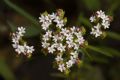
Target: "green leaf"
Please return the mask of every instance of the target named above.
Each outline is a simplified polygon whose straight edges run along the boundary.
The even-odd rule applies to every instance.
[[[87,48],[94,51],[105,55],[109,57],[112,57],[113,56],[110,52],[105,50],[105,48],[103,48],[92,46],[89,45]]]
[[[108,63],[109,62],[108,59],[107,59],[103,57],[92,55],[91,54],[93,61],[94,61],[102,63]]]
[[[5,60],[0,58],[0,73],[3,77],[5,80],[15,80],[15,76],[14,75],[6,63]]]
[[[120,40],[120,34],[113,32],[107,32],[108,37],[109,37],[116,40]]]
[[[93,55],[93,54],[90,53],[92,52],[88,52],[87,49],[83,49],[79,50],[80,52],[85,54],[89,57],[87,58],[86,59],[90,61],[91,59],[91,61],[95,61],[103,63],[108,63],[108,60],[102,57]]]
[[[102,46],[101,48],[101,46],[99,47],[105,51],[109,52],[111,55],[120,57],[120,51],[117,50],[109,47]]]
[[[100,47],[96,46],[98,47],[92,46],[88,46],[88,48],[94,51],[104,54],[104,55],[112,57],[112,56],[116,56],[120,57],[120,51],[117,50],[109,47],[103,46],[98,46]]]
[[[79,53],[80,52],[87,55],[90,60],[93,60],[91,56],[86,49],[82,48],[83,49],[79,49]]]

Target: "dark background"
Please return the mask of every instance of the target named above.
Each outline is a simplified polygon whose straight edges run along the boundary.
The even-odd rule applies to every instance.
[[[0,80],[67,80],[116,80],[120,80],[120,28],[120,1],[118,0],[0,0]],[[94,57],[92,61],[87,57],[86,61],[85,66],[84,66],[80,68],[74,67],[69,77],[67,77],[67,78],[58,71],[52,67],[52,63],[54,60],[54,56],[50,55],[46,56],[41,52],[40,37],[40,30],[41,28],[39,23],[38,25],[38,18],[42,12],[47,11],[51,13],[57,10],[58,9],[62,9],[64,10],[66,14],[65,15],[68,19],[68,21],[67,25],[73,25],[73,24],[77,26],[84,25],[82,26],[90,26],[88,20],[91,15],[98,10],[102,10],[113,17],[113,22],[112,22],[109,30],[107,31],[114,32],[114,34],[110,34],[104,39],[103,40],[99,39],[95,40],[91,40],[87,38],[90,42],[91,45],[98,46],[105,46],[108,48],[104,48],[103,53],[105,49],[107,53],[111,48],[112,52],[111,50],[112,57],[107,56],[103,54],[93,54],[98,52],[88,50],[90,55]],[[29,59],[25,57],[27,56],[18,56],[15,52],[11,45],[11,38],[10,33],[14,31],[19,26],[29,26],[26,35],[25,39],[29,42],[30,45],[34,45],[36,50],[33,54],[33,56]],[[24,14],[24,12],[29,14],[32,15],[32,20],[31,17]],[[14,6],[11,6],[11,2],[14,5],[15,5],[20,8],[17,8]],[[89,30],[89,28],[87,27],[85,28]],[[23,11],[19,10],[22,9]]]

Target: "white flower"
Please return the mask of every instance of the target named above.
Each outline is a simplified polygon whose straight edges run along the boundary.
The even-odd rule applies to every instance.
[[[21,54],[21,53],[23,54],[26,55],[26,54],[32,53],[34,50],[33,46],[28,46],[28,45],[26,45],[26,42],[22,42],[22,44],[20,44],[21,39],[22,40],[22,38],[24,35],[23,34],[25,33],[25,28],[22,27],[18,27],[18,32],[15,33],[13,33],[13,35],[12,35],[12,42],[14,43],[12,45],[16,52],[19,54]],[[23,44],[23,45],[22,45]]]
[[[69,41],[73,40],[73,35],[70,33],[66,35],[66,40],[70,40]]]
[[[38,21],[42,23],[41,27],[42,25],[42,29],[47,30],[48,28],[52,23],[51,18],[50,20],[50,15],[46,15],[45,17],[45,15],[41,15],[41,17],[39,17],[40,21]]]
[[[55,19],[57,17],[56,14],[57,13],[52,13],[50,16],[51,20]]]
[[[103,22],[102,24],[104,28],[104,29],[109,28],[110,24],[108,21]]]
[[[91,34],[95,35],[95,37],[97,37],[101,35],[102,33],[102,29],[104,28],[104,29],[109,28],[110,24],[110,19],[108,15],[104,15],[106,14],[101,10],[96,12],[97,13],[96,17],[95,15],[94,18],[93,18],[93,17],[90,18],[91,22],[95,20],[94,19],[95,18],[96,19],[99,18],[102,18],[100,20],[98,19],[98,21],[97,25],[92,28]],[[102,28],[102,27],[103,27],[103,28]]]
[[[70,56],[70,59],[73,63],[74,65],[76,62],[78,57],[74,58],[73,56]]]
[[[53,41],[56,42],[61,39],[60,38],[58,35],[54,35],[56,36],[53,36]]]
[[[90,19],[91,22],[94,22],[96,20],[95,17],[96,16],[91,16]]]
[[[50,18],[50,17],[49,13],[46,17],[45,15],[45,21],[51,23],[52,22]]]
[[[99,29],[100,29],[101,26],[99,22],[95,27],[94,25],[94,28]]]
[[[45,41],[46,42],[42,42],[42,47],[45,48],[49,47],[50,43],[48,43]]]
[[[65,21],[62,20],[58,21],[56,27],[59,27],[60,29],[64,26],[64,22]]]
[[[74,49],[77,50],[79,49],[79,44],[74,43]]]
[[[74,64],[76,64],[79,59],[79,53],[77,52],[79,48],[80,48],[83,43],[84,45],[85,40],[83,36],[83,32],[82,32],[81,28],[78,27],[78,28],[74,26],[71,28],[67,27],[69,28],[64,28],[65,23],[64,22],[64,18],[61,18],[59,14],[58,16],[57,13],[53,13],[52,14],[42,15],[41,15],[40,19],[39,17],[42,26],[42,30],[43,29],[47,32],[43,35],[42,42],[43,40],[42,45],[42,47],[47,49],[48,52],[54,54],[55,52],[56,56],[55,59],[56,63],[58,66],[58,71],[59,69],[62,73],[63,72],[67,69],[71,68]],[[90,17],[90,22],[99,22],[94,24],[98,24],[96,25],[91,28],[91,30],[90,34],[94,35],[96,37],[100,36],[102,33],[102,29],[105,28],[103,29],[109,28],[110,23],[109,16],[105,15],[105,13],[101,10],[99,11],[97,11],[96,14]],[[52,24],[52,22],[54,27],[52,29],[52,25],[49,29],[49,26]],[[69,55],[67,57],[66,55],[67,51]],[[14,45],[15,48],[18,45]],[[15,40],[12,41],[15,42]],[[55,27],[54,25],[55,22]],[[72,51],[74,52],[71,52]]]
[[[51,24],[51,20],[49,16],[50,15],[42,15],[42,13],[40,18],[39,16],[39,20],[41,21],[38,21],[43,23],[46,22],[50,22]]]
[[[74,34],[76,29],[74,25],[72,28],[69,29],[73,32],[71,33]]]
[[[54,50],[55,52],[54,46],[50,46],[52,47],[48,47],[48,52],[53,54]]]
[[[19,43],[19,38],[15,37],[13,37],[12,40],[12,42],[16,44]]]
[[[76,58],[74,59],[78,58],[78,54],[77,51],[72,52],[70,54],[74,57],[72,58]]]
[[[21,27],[18,27],[19,34],[20,33],[25,33],[25,28]]]
[[[57,16],[54,20],[55,24],[56,22],[56,27],[59,27],[61,29],[64,25],[64,21],[59,18],[59,16]]]
[[[103,18],[105,15],[103,11],[101,10],[99,11],[97,11],[97,17]]]
[[[59,44],[57,49],[61,52],[65,51],[65,47],[67,46],[63,46],[61,42],[60,44]]]
[[[74,34],[78,37],[76,38],[81,38],[82,37],[82,33],[80,32],[75,32]]]
[[[98,11],[97,12],[97,17],[101,18],[102,20],[102,22],[98,23],[96,27],[95,25],[92,29],[91,35],[92,34],[96,36],[94,37],[97,37],[101,35],[102,34],[101,27],[105,28],[103,29],[109,28],[110,24],[110,21],[108,16],[106,15],[105,14],[102,10]]]
[[[15,50],[18,54],[26,52],[25,51],[24,46],[20,45],[19,46],[19,41],[21,37],[22,37],[25,32],[25,28],[21,27],[18,27],[18,32],[14,33],[13,32],[12,39],[13,45],[12,45],[14,49],[15,47]]]
[[[16,49],[15,50],[18,54],[25,53],[25,49],[24,46],[18,45]]]
[[[69,32],[70,31],[65,28],[60,29],[62,30],[61,32],[64,36],[68,36],[67,35]]]
[[[52,31],[48,30],[45,35],[49,36],[47,37],[52,37]]]
[[[56,42],[51,45],[55,47],[53,48],[58,48],[59,47],[59,43]]]
[[[43,15],[42,14],[40,18],[39,16],[39,20],[41,21],[38,22],[45,22],[45,16]]]
[[[45,22],[41,25],[43,30],[46,30],[50,27],[48,26],[52,23],[46,22]]]
[[[33,46],[29,46],[25,44],[24,43],[24,47],[27,53],[28,54],[32,53],[34,51],[34,47]]]
[[[63,59],[61,55],[58,55],[55,59],[57,62],[62,61],[63,61]]]
[[[80,45],[84,43],[84,41],[85,41],[83,37],[80,37],[74,41],[80,44]]]
[[[64,24],[64,20],[63,19],[65,18],[61,18],[58,14],[57,16],[57,13],[51,13],[53,14],[49,14],[45,16],[46,15],[42,16],[41,16],[40,20],[42,27],[46,32],[43,36],[42,41],[43,41],[42,43],[42,47],[47,49],[48,51],[48,53],[57,54],[56,59],[55,57],[55,62],[56,60],[58,67],[58,71],[59,69],[62,73],[63,72],[67,69],[65,68],[69,68],[73,66],[73,64],[75,64],[77,58],[78,60],[78,53],[76,52],[75,51],[73,55],[71,52],[71,55],[67,58],[68,62],[66,62],[66,58],[64,61],[64,58],[61,56],[63,55],[67,52],[69,52],[69,55],[71,50],[73,51],[77,50],[76,51],[79,49],[80,45],[84,43],[85,40],[84,39],[82,35],[82,33],[80,29],[81,28],[77,28],[74,26],[71,28],[66,28],[62,27],[66,24]],[[57,24],[54,26],[57,28],[52,28],[50,27],[49,29],[49,25],[51,25],[53,23]],[[69,51],[67,50],[72,49]],[[63,56],[66,57],[68,56]],[[69,59],[71,60],[68,60]]]
[[[109,17],[106,15],[105,14],[102,18],[102,22],[104,22],[109,21]]]
[[[59,64],[58,70],[60,70],[62,72],[66,70],[65,65],[63,64]]]
[[[18,32],[16,32],[16,37],[18,38],[22,37],[25,32],[25,28],[21,27],[18,27]]]
[[[13,44],[12,43],[13,48],[17,48],[19,44],[15,44],[17,43]]]
[[[101,35],[102,33],[101,29],[100,31],[101,25],[98,23],[97,25],[93,27],[91,33],[89,33],[95,35],[95,37],[97,37]]]
[[[58,23],[60,21],[60,17],[58,16],[56,16],[54,20],[53,21],[53,22]]]
[[[70,41],[66,41],[67,45],[68,43],[68,48],[72,48],[74,46],[74,42],[72,40]]]
[[[103,32],[98,29],[94,28],[92,28],[91,34],[95,35],[95,37],[97,37],[101,35],[102,33]]]
[[[44,41],[48,41],[49,40],[49,36],[45,34],[44,36],[43,34],[43,39]]]
[[[77,56],[78,58],[78,53],[77,55],[75,52],[73,56],[70,56],[70,59],[67,63],[66,61],[67,68],[69,68],[73,66],[73,64],[75,64]]]
[[[72,60],[68,60],[70,61],[66,62],[67,68],[69,68],[73,66],[74,62]]]
[[[34,51],[34,47],[32,46],[31,46],[27,48],[27,53],[32,53]]]

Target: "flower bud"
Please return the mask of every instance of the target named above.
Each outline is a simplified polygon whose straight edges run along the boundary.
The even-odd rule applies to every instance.
[[[58,16],[61,18],[63,18],[65,13],[62,9],[58,9],[57,12]]]

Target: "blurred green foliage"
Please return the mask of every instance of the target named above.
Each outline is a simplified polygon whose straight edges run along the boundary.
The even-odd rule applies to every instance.
[[[86,7],[90,10],[96,10],[100,9],[101,3],[100,5],[100,0],[82,0]]]
[[[6,61],[5,60],[1,58],[0,61],[0,75],[2,75],[3,76],[5,80],[16,80],[14,75],[13,74],[13,73],[10,69],[6,63]]]

